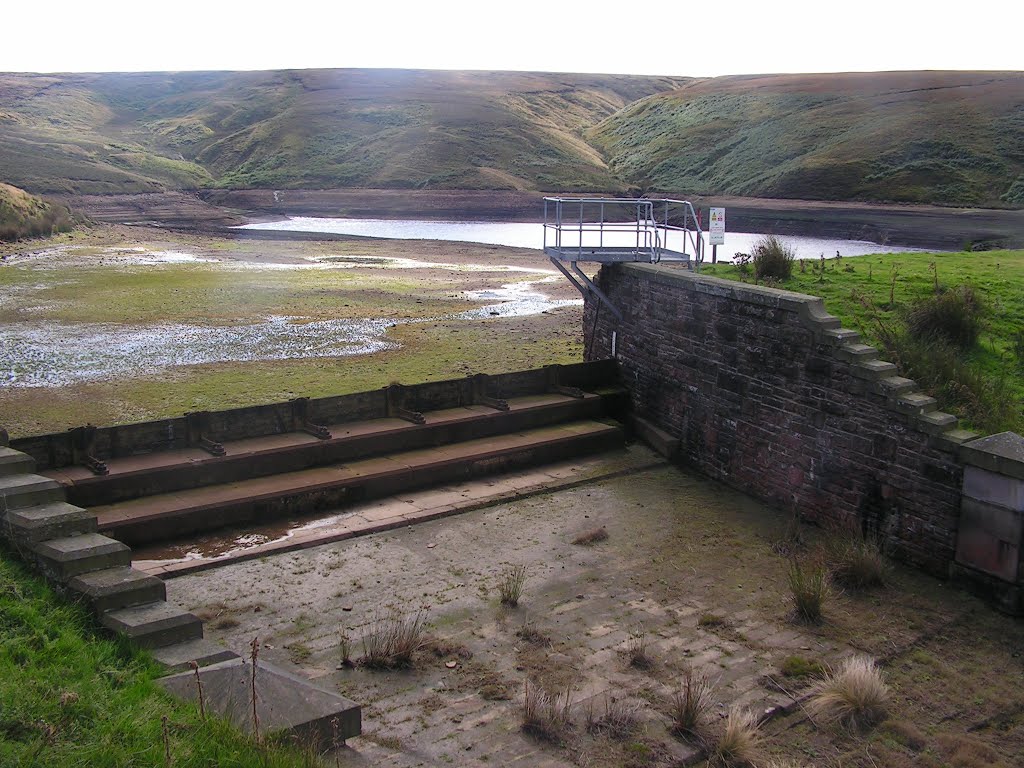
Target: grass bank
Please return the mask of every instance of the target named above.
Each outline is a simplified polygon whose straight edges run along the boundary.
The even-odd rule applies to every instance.
[[[157,686],[158,668],[146,654],[101,634],[85,610],[62,599],[44,582],[15,561],[9,552],[0,551],[0,765],[58,768],[144,766],[269,766],[288,768],[312,764],[303,754],[278,746],[260,746],[221,720],[202,719],[196,707],[173,700]]]
[[[872,343],[940,401],[940,407],[961,417],[973,428],[987,432],[1024,429],[1024,273],[1024,250],[1006,250],[975,253],[903,253],[797,262],[791,277],[778,287],[822,297],[829,312],[841,318],[844,326],[861,332],[866,343]],[[983,299],[982,329],[976,345],[954,354],[930,346],[926,340],[909,338],[905,323],[909,309],[937,293],[961,285],[970,285]],[[703,267],[703,273],[729,279],[754,281],[752,270],[745,275],[737,265],[719,264]]]

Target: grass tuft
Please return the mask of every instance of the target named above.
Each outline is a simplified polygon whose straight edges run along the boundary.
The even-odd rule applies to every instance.
[[[607,530],[604,525],[577,536],[572,542],[573,545],[589,546],[607,540],[609,537]]]
[[[361,637],[363,656],[359,659],[362,665],[372,669],[403,668],[411,666],[416,652],[423,646],[427,620],[427,610],[421,607],[414,613],[407,614],[397,607],[391,607],[385,615],[375,617],[371,624],[368,632]]]
[[[525,732],[539,739],[553,743],[561,743],[566,733],[571,728],[572,688],[568,687],[561,691],[553,693],[536,684],[531,685],[528,679],[524,685],[524,693],[521,728]]]
[[[808,710],[815,719],[830,723],[838,723],[859,729],[865,729],[881,721],[886,717],[890,692],[872,658],[859,656],[847,658],[838,669],[827,675],[814,687]]]
[[[733,707],[729,712],[723,732],[711,753],[712,762],[729,768],[752,765],[757,758],[761,739],[760,727],[757,715],[749,710]]]
[[[603,735],[615,740],[622,741],[632,737],[640,727],[640,707],[638,703],[616,698],[605,695],[604,700],[604,711],[599,716],[594,712],[592,701],[588,708],[586,728],[587,733]]]
[[[526,565],[516,565],[508,568],[504,571],[499,580],[498,587],[500,604],[516,608],[522,595],[525,583],[527,571]]]
[[[688,665],[684,670],[681,688],[673,695],[670,712],[673,733],[684,736],[697,736],[711,703],[712,683],[705,674],[696,672]]]
[[[638,624],[630,630],[623,653],[626,657],[630,666],[643,670],[651,670],[654,666],[654,659],[648,652],[647,633],[644,627]]]
[[[884,586],[889,578],[890,567],[878,544],[868,539],[837,534],[833,536],[828,545],[828,555],[830,563],[832,580],[843,587],[856,590],[867,590]]]
[[[794,614],[797,620],[809,623],[819,623],[823,617],[823,606],[830,594],[826,569],[818,563],[803,564],[794,557],[790,562],[788,574],[788,582],[794,607]]]
[[[796,258],[795,251],[774,235],[765,235],[757,240],[751,249],[751,259],[754,269],[755,277],[759,280],[785,281],[791,277],[793,265]]]
[[[962,350],[968,350],[976,344],[981,330],[985,308],[980,294],[970,285],[962,284],[950,289],[938,292],[932,296],[914,303],[907,313],[906,322],[910,334],[917,338],[939,338]]]

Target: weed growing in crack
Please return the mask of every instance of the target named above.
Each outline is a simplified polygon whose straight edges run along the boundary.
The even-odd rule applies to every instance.
[[[790,560],[788,582],[794,607],[795,617],[800,621],[811,623],[819,623],[823,616],[823,606],[830,594],[826,569],[819,563],[801,563],[796,557]]]
[[[528,679],[525,683],[521,727],[523,731],[539,739],[557,744],[562,742],[566,733],[572,726],[571,715],[573,692],[571,686],[553,693],[536,684],[531,685]]]
[[[387,668],[402,668],[411,666],[415,653],[423,646],[428,614],[424,607],[413,613],[405,613],[397,607],[391,607],[384,616],[377,615],[371,623],[369,631],[361,637],[363,652],[360,662],[367,667],[376,669]]]
[[[711,697],[713,686],[706,674],[696,672],[688,665],[684,670],[682,684],[679,691],[674,694],[670,712],[673,733],[684,736],[697,736],[711,703]]]
[[[503,572],[499,580],[498,587],[500,603],[505,606],[516,607],[521,597],[525,583],[527,571],[526,565],[516,565],[508,568]]]
[[[630,666],[643,670],[648,670],[654,667],[654,660],[648,651],[648,642],[647,633],[644,627],[638,624],[630,630],[624,652]]]
[[[637,703],[605,695],[603,712],[599,713],[594,711],[593,701],[589,702],[587,709],[587,716],[586,729],[588,733],[603,735],[616,740],[623,741],[633,736],[640,727],[640,716],[641,706]]]

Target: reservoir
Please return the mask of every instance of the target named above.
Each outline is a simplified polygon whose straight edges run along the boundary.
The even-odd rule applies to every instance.
[[[493,222],[294,217],[283,220],[245,225],[239,228],[248,229],[324,233],[395,239],[445,240],[538,249],[543,247],[543,226],[539,223],[521,223]],[[923,249],[882,245],[866,241],[835,239],[786,235],[779,238],[795,250],[798,258],[815,259],[823,255],[827,258],[835,257],[837,251],[843,256],[854,256],[877,253],[913,252]],[[726,232],[724,245],[718,248],[719,260],[730,261],[737,252],[749,253],[753,243],[762,235],[758,233]],[[708,246],[706,259],[710,261],[711,250]]]

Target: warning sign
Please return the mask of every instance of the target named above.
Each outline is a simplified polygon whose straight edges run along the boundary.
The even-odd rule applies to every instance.
[[[724,245],[725,227],[725,208],[710,208],[709,241],[709,245]]]

